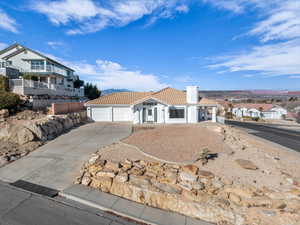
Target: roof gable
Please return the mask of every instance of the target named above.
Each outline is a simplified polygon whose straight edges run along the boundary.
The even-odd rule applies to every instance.
[[[98,98],[87,102],[87,104],[92,104],[90,105],[99,104],[119,104],[130,105],[136,101],[143,98],[150,96],[151,96],[152,92],[116,92],[118,93],[113,93],[108,95],[102,96]]]
[[[265,112],[270,110],[276,106],[272,104],[259,104],[247,103],[245,104],[238,104],[234,105],[234,108],[239,108],[254,109]]]
[[[39,52],[26,47],[21,45],[17,43],[15,44],[14,44],[1,51],[0,50],[0,55],[3,54],[8,51],[18,47],[18,45],[20,49],[15,49],[17,50],[4,57],[2,58],[7,59],[8,59],[25,51],[29,51],[41,57],[59,65],[74,72],[74,70],[73,69],[68,67],[57,61],[48,57],[49,56],[43,55],[43,54]]]
[[[156,92],[119,92],[100,97],[96,99],[87,102],[87,105],[135,105],[151,99],[155,100],[163,104],[172,105],[187,105],[186,98],[186,93],[183,91],[168,87]],[[197,104],[210,105],[216,105],[217,103],[213,100],[202,98]]]

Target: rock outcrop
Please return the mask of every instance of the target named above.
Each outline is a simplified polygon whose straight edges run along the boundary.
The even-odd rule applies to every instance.
[[[47,116],[43,118],[35,120],[30,120],[20,124],[8,123],[1,125],[0,134],[0,167],[25,155],[34,150],[45,142],[53,139],[72,128],[86,121],[86,112],[81,112],[79,113],[73,113],[64,115],[52,116]]]
[[[82,175],[77,179],[76,183],[85,185],[119,196],[126,198],[139,203],[146,204],[151,206],[180,213],[189,216],[218,224],[232,224],[236,225],[249,224],[262,224],[267,213],[275,222],[277,217],[285,217],[289,224],[297,224],[300,220],[300,190],[296,185],[293,189],[284,192],[268,190],[261,190],[249,185],[238,185],[220,178],[209,171],[202,170],[194,165],[182,166],[157,162],[133,161],[127,159],[121,162],[117,162],[102,160],[100,153],[96,153],[91,158],[84,166],[82,171]]]

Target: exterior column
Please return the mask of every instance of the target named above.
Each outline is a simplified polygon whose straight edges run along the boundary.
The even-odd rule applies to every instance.
[[[51,89],[51,77],[49,76],[48,75],[47,80],[48,88]]]
[[[217,118],[215,117],[217,117],[216,112],[217,111],[215,106],[214,108],[213,106],[212,111],[212,122],[216,123],[217,122]]]

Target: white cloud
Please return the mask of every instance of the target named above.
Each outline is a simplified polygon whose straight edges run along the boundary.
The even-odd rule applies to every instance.
[[[65,44],[63,42],[57,41],[48,41],[47,44],[48,45],[52,48],[54,49],[58,49],[57,48],[62,46]]]
[[[300,39],[290,41],[277,44],[270,44],[252,48],[249,52],[242,53],[234,55],[215,58],[219,62],[208,67],[215,68],[219,69],[224,70],[224,68],[231,72],[248,71],[258,71],[265,75],[273,76],[284,75],[300,74]]]
[[[186,5],[180,5],[176,7],[176,11],[184,13],[188,13],[189,11],[189,7]]]
[[[42,54],[67,66],[75,70],[76,74],[80,75],[81,79],[97,84],[99,88],[103,90],[113,88],[119,89],[123,88],[135,91],[142,91],[159,90],[170,85],[162,83],[156,75],[152,74],[145,74],[138,70],[130,70],[124,67],[118,63],[106,60],[99,59],[93,64],[83,61],[76,62],[72,61],[68,61],[47,53],[41,52]]]
[[[17,24],[15,20],[9,16],[2,10],[0,8],[0,28],[1,28],[8,31],[15,33],[18,33]]]
[[[65,24],[71,21],[72,20],[76,20],[80,21],[96,16],[98,13],[98,9],[97,7],[92,1],[88,0],[60,0],[58,1],[47,1],[35,2],[33,8],[40,12],[45,14],[49,17],[50,21],[57,25],[61,24]]]
[[[300,75],[296,76],[298,75],[293,75],[295,76],[289,76],[289,78],[294,79],[300,79]]]
[[[87,80],[97,84],[102,90],[112,88],[123,88],[135,91],[141,91],[158,90],[168,86],[167,84],[161,83],[159,79],[156,75],[150,74],[145,74],[140,71],[130,70],[115,62],[104,60],[96,60],[95,64],[91,64],[86,62],[71,62],[60,60],[62,62],[75,70],[77,74],[81,75],[81,77]]]
[[[266,42],[272,40],[282,40],[300,37],[300,2],[288,0],[274,9],[266,13],[268,14],[267,18],[256,24],[254,28],[250,32],[250,34],[255,35],[261,35],[261,41]]]
[[[191,0],[117,0],[104,2],[92,0],[57,0],[53,1],[44,0],[37,2],[31,7],[35,10],[46,15],[53,24],[58,25],[77,25],[66,32],[69,34],[82,34],[95,32],[110,26],[124,26],[145,16],[150,16],[149,21],[153,22],[160,18],[171,18],[177,13],[186,13],[190,10],[184,2]]]
[[[5,43],[1,43],[0,41],[0,50],[1,50],[7,47],[8,45]]]
[[[293,0],[267,0],[263,1],[259,0],[222,0],[218,1],[210,0],[203,0],[204,2],[208,2],[216,7],[232,11],[235,13],[242,13],[254,9],[260,21],[253,25],[252,29],[246,34],[256,36],[263,44],[251,48],[242,52],[221,57],[215,57],[216,63],[208,67],[218,69],[223,72],[256,71],[257,73],[269,76],[290,75],[294,75],[294,77],[300,74],[300,66],[299,62],[300,58],[300,2]]]
[[[251,78],[255,76],[252,74],[246,74],[242,76],[246,78]]]
[[[240,13],[244,11],[244,3],[243,1],[235,0],[217,0],[219,1],[213,0],[203,0],[204,3],[208,3],[218,8],[232,11],[236,13]]]
[[[221,0],[217,1],[213,0],[202,0],[203,2],[208,3],[218,8],[228,10],[238,14],[253,10],[255,10],[261,21],[255,24],[248,34],[253,35],[259,35],[262,42],[266,42],[272,40],[282,40],[294,38],[300,36],[300,2],[293,0],[229,0]]]
[[[191,76],[187,75],[183,76],[179,76],[174,78],[174,81],[177,83],[191,83],[195,82],[193,78]]]

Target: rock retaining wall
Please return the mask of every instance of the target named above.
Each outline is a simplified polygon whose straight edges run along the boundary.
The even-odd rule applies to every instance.
[[[212,173],[201,169],[194,165],[181,166],[172,164],[153,162],[124,160],[120,162],[102,160],[100,153],[92,155],[89,161],[84,165],[81,176],[77,179],[76,183],[85,185],[140,203],[155,207],[180,213],[185,215],[223,225],[261,224],[299,224],[300,218],[300,183],[294,181],[293,185],[285,190],[277,191],[266,189],[258,189],[252,186],[238,185],[216,176]]]
[[[0,167],[11,161],[13,161],[25,155],[34,150],[45,142],[53,139],[70,129],[84,122],[86,122],[87,118],[85,110],[84,112],[73,113],[64,115],[54,116],[47,116],[41,119],[27,121],[21,124],[11,124],[7,123],[1,127],[0,132]]]

